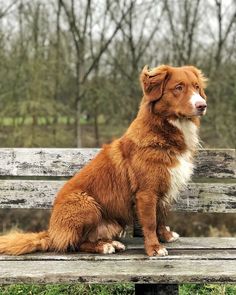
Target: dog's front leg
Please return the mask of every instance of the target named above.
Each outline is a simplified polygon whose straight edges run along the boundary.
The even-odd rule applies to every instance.
[[[146,191],[138,191],[136,194],[136,205],[137,215],[141,226],[143,231],[145,247],[146,252],[148,256],[164,256],[168,254],[167,250],[159,243],[156,232],[157,228],[156,217],[157,212],[156,208],[157,202],[157,198],[155,192],[144,190]]]

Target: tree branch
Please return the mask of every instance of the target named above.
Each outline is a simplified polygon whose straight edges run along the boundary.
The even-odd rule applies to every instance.
[[[86,80],[88,76],[99,61],[102,55],[106,50],[110,44],[117,33],[120,29],[122,25],[122,23],[124,19],[129,12],[135,0],[132,0],[130,5],[126,11],[122,13],[122,15],[115,29],[112,34],[105,43],[100,49],[100,50],[96,57],[93,61],[89,68],[85,74],[82,80],[82,82],[83,84]]]

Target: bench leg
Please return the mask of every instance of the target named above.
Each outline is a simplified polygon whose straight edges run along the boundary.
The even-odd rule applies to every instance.
[[[178,295],[178,285],[176,284],[135,284],[135,295]]]

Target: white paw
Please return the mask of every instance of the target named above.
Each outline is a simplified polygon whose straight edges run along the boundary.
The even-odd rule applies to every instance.
[[[108,243],[107,243],[103,245],[103,254],[108,254],[115,253],[115,249],[112,244]]]
[[[168,250],[167,252],[166,248],[162,248],[158,250],[157,255],[160,256],[167,256],[168,254]]]
[[[170,231],[170,227],[168,226],[166,226],[166,230],[169,231]]]
[[[119,251],[124,251],[126,248],[124,244],[118,241],[112,241],[112,243],[111,243],[114,248]]]
[[[171,232],[172,234],[172,236],[168,242],[174,242],[175,241],[179,238],[179,234],[175,232]]]

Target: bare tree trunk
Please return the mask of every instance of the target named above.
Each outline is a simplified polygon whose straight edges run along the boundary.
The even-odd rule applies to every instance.
[[[56,15],[56,45],[55,43],[56,49],[56,56],[55,75],[55,80],[54,97],[56,108],[57,110],[57,104],[59,89],[59,76],[60,56],[60,20],[61,8],[61,4],[59,0],[58,1],[58,3]],[[57,140],[57,133],[58,117],[57,112],[53,117],[53,141],[55,146],[56,146]]]
[[[76,111],[75,126],[76,145],[78,148],[82,147],[82,137],[81,118],[81,101],[82,99],[80,78],[81,76],[82,64],[77,61],[76,68],[76,102],[75,107]]]
[[[223,33],[223,23],[222,25],[223,20],[222,5],[222,0],[215,0],[216,8],[217,12],[218,24],[218,37],[217,48],[215,58],[215,66],[216,72],[220,66],[222,62],[222,50],[233,27],[233,26],[236,22],[236,11],[235,7],[233,7],[231,8],[235,10],[234,11],[232,16],[229,20],[228,24]]]
[[[78,147],[82,147],[82,130],[80,121],[81,117],[81,102],[80,98],[78,98],[76,104],[76,118],[75,122],[76,126],[75,131],[76,129],[76,146]]]
[[[98,117],[98,107],[96,103],[95,102],[94,111],[94,127],[95,139],[95,143],[96,147],[99,147],[100,143],[99,132]]]
[[[68,21],[68,22],[72,36],[76,54],[76,94],[75,98],[76,112],[76,140],[77,147],[82,147],[81,132],[81,126],[80,122],[81,116],[81,101],[84,96],[84,91],[81,89],[88,79],[90,74],[98,64],[102,56],[118,32],[121,28],[126,15],[128,14],[134,0],[131,0],[131,4],[124,8],[121,8],[121,14],[120,19],[116,22],[115,27],[113,31],[109,37],[105,41],[104,36],[104,30],[100,33],[101,35],[100,37],[102,41],[98,51],[90,57],[92,58],[90,64],[85,68],[87,57],[86,59],[85,52],[85,45],[88,40],[87,36],[89,28],[89,20],[92,16],[91,11],[91,4],[92,0],[88,0],[86,3],[85,12],[83,18],[78,21],[77,15],[75,11],[75,1],[73,0],[70,1],[70,8],[66,2],[67,1],[59,0],[60,3],[63,8]],[[109,0],[107,3],[104,18],[107,13],[111,13],[110,8],[111,4]]]
[[[31,142],[31,146],[34,146],[35,144],[36,133],[37,121],[37,117],[38,116],[34,115],[32,117],[32,133]]]
[[[18,0],[14,0],[12,1],[7,1],[10,2],[7,7],[3,10],[0,8],[0,19],[7,15],[10,11],[12,7],[16,4],[17,4]]]
[[[165,4],[171,35],[170,43],[172,43],[173,60],[177,65],[181,65],[190,63],[192,59],[193,51],[193,46],[194,42],[195,32],[199,23],[198,16],[199,18],[199,5],[201,0],[190,1],[186,0],[182,1],[179,3],[172,3],[173,1],[166,0]],[[176,10],[179,10],[177,14]]]

